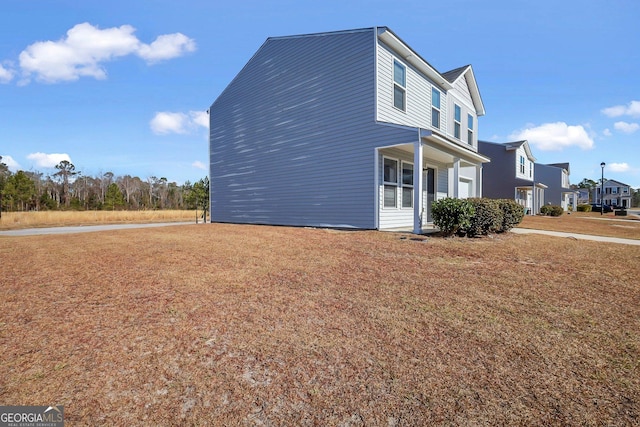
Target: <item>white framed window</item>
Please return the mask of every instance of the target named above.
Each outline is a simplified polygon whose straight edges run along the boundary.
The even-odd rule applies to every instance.
[[[519,166],[520,174],[524,175],[525,173],[525,160],[524,156],[520,156],[519,161]]]
[[[612,192],[613,194],[617,194],[618,192],[618,187],[612,187]]]
[[[467,124],[468,124],[467,141],[469,145],[473,145],[474,137],[473,139],[474,123],[474,119],[472,115],[468,113],[468,117]]]
[[[393,64],[393,81],[394,79],[393,88],[393,99],[394,107],[403,111],[406,111],[406,67],[398,61],[394,59]]]
[[[398,160],[386,157],[383,157],[383,182],[384,186],[383,205],[384,208],[396,208],[397,206],[398,171]]]
[[[441,92],[436,89],[432,87],[432,127],[439,129],[440,128],[440,124]]]
[[[461,137],[461,109],[459,105],[455,104],[454,105],[454,137],[458,139],[462,138]]]
[[[402,208],[413,208],[413,200],[414,178],[414,167],[413,163],[403,161],[402,164]]]
[[[529,177],[532,178],[533,176],[533,162],[529,162]]]

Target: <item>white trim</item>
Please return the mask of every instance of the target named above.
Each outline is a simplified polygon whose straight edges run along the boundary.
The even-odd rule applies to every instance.
[[[453,102],[454,107],[453,122],[454,123],[453,134],[454,138],[458,139],[458,140],[462,141],[461,134],[461,125],[462,109],[460,105],[459,105],[455,102]],[[460,118],[456,121],[456,107],[460,114]],[[456,123],[458,126],[458,136],[455,135],[456,131]]]
[[[431,110],[430,119],[429,124],[430,122],[430,127],[440,130],[442,130],[442,103],[443,101],[442,96],[443,92],[439,90],[434,86],[432,86],[431,99]],[[433,102],[433,91],[437,91],[439,94],[439,101],[440,106],[436,108]],[[435,109],[438,113],[438,126],[434,126],[433,121],[433,112]]]
[[[414,205],[414,200],[415,180],[414,173],[415,175],[415,166],[414,162],[409,162],[401,159],[400,164],[400,179],[399,186],[401,189],[401,197],[400,209],[413,209]],[[414,181],[412,185],[405,185],[403,181],[404,173],[404,164],[411,165],[412,171],[412,181]],[[404,202],[404,188],[410,188],[412,191],[411,206],[407,207],[403,206]],[[414,158],[415,161],[415,155]]]
[[[383,191],[382,198],[382,209],[399,209],[398,199],[399,175],[400,174],[399,167],[401,163],[400,159],[395,158],[384,155],[382,157],[383,162],[382,187]],[[386,181],[384,175],[385,175],[384,166],[386,159],[396,162],[396,182]],[[385,196],[384,191],[386,186],[395,186],[395,197],[394,206],[385,206]]]
[[[393,108],[406,114],[408,102],[407,97],[408,94],[407,87],[408,78],[407,67],[403,62],[392,55],[391,57],[392,83],[392,106]],[[397,86],[404,91],[404,107],[405,108],[401,109],[395,106],[395,90],[396,86]],[[404,87],[395,81],[395,64],[397,63],[404,68],[404,80],[405,82]]]

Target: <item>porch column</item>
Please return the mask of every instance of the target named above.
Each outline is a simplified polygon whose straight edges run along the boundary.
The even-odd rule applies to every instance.
[[[413,234],[422,234],[422,219],[423,197],[422,175],[423,171],[423,146],[420,140],[414,142],[414,156],[413,187],[414,191],[413,198],[413,211],[414,215],[413,226]]]
[[[476,166],[476,186],[475,197],[477,197],[481,198],[482,196],[482,176],[483,168],[482,164]]]
[[[453,180],[452,184],[453,196],[455,198],[459,198],[459,185],[460,177],[459,179],[460,167],[460,159],[458,158],[454,158],[453,165]]]

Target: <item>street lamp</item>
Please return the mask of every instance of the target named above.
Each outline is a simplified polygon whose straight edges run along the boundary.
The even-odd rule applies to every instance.
[[[603,188],[604,180],[604,172],[605,162],[603,162],[600,164],[602,172],[601,179],[601,215],[603,215],[604,207],[604,198],[603,200],[604,192]]]

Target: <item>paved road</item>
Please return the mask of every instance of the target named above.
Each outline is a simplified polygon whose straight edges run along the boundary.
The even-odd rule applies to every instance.
[[[559,237],[566,237],[585,240],[614,243],[640,246],[640,240],[629,239],[610,237],[598,236],[573,233],[540,230],[519,228],[514,228],[510,231],[519,234],[541,234]]]
[[[89,232],[103,231],[121,229],[148,228],[153,227],[174,226],[179,225],[194,224],[194,222],[171,222],[167,223],[154,223],[132,224],[115,224],[88,226],[61,227],[39,228],[0,231],[0,236],[22,236],[39,235],[62,234],[82,233]]]

